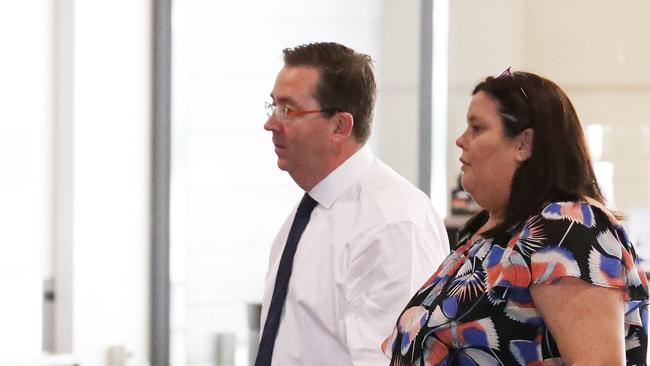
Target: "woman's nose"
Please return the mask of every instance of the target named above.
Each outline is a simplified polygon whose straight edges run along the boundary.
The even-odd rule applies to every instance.
[[[464,149],[464,138],[463,140],[464,133],[460,135],[460,136],[456,138],[455,143],[459,148]]]

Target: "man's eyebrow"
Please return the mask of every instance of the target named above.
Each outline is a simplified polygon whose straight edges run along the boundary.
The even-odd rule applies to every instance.
[[[285,96],[276,98],[275,99],[271,93],[271,98],[273,99],[275,103],[280,103],[284,104],[297,105],[296,101],[293,98]]]

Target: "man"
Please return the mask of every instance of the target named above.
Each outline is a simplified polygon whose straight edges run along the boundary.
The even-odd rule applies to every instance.
[[[387,360],[380,350],[381,343],[388,335],[404,304],[442,261],[449,247],[444,226],[424,194],[375,157],[365,143],[369,137],[376,90],[370,57],[335,43],[315,43],[284,50],[284,66],[277,76],[267,108],[268,119],[263,127],[271,132],[279,169],[287,172],[306,193],[298,209],[303,215],[291,213],[272,246],[262,312],[263,329],[256,365],[369,365],[386,364]],[[301,207],[306,200],[314,202],[306,211]]]

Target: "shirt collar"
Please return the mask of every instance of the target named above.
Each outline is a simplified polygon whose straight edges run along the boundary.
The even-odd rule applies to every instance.
[[[319,203],[327,208],[331,207],[336,201],[370,166],[374,160],[374,156],[371,151],[369,146],[365,145],[357,151],[315,186],[308,194]]]

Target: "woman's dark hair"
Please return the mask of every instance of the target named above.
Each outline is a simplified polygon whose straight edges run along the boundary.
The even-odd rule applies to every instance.
[[[301,45],[283,50],[285,65],[291,67],[304,66],[318,68],[320,75],[314,97],[319,102],[321,109],[329,111],[322,113],[327,117],[331,117],[337,111],[349,112],[354,116],[353,134],[360,143],[366,142],[370,134],[373,112],[376,96],[376,85],[372,68],[372,60],[370,56],[355,51],[341,44],[330,42],[320,42]]]
[[[492,229],[485,232],[483,236],[495,236],[504,232],[514,225],[541,211],[549,202],[577,200],[588,197],[604,204],[604,199],[593,170],[588,149],[580,122],[571,101],[562,89],[552,81],[534,74],[525,72],[514,72],[495,77],[488,77],[474,88],[472,95],[482,92],[486,93],[497,102],[506,137],[515,137],[528,128],[534,130],[532,156],[516,170],[512,180],[511,191],[503,221]],[[478,229],[487,219],[488,215],[486,211],[482,211],[469,220],[459,235],[461,237]]]

